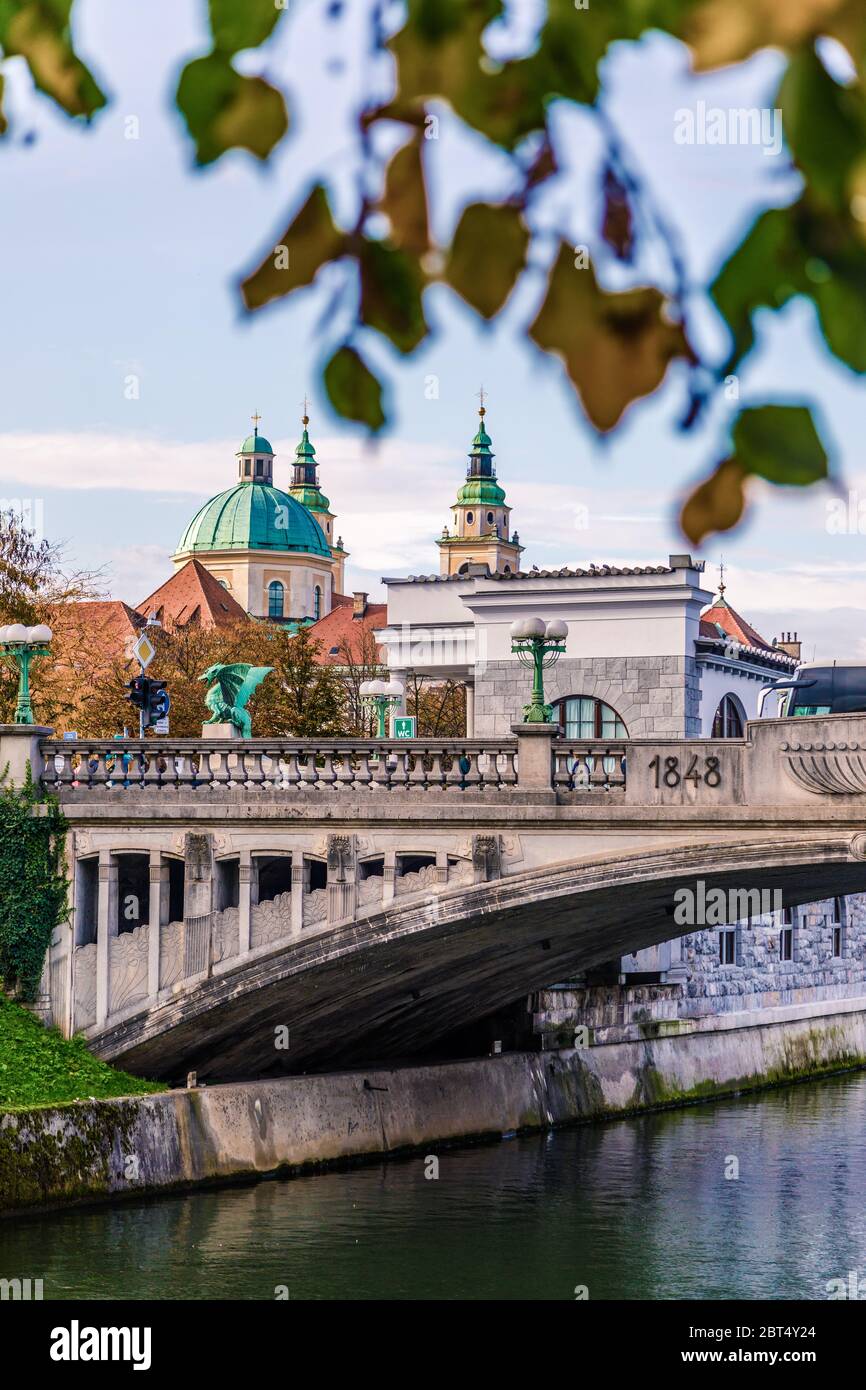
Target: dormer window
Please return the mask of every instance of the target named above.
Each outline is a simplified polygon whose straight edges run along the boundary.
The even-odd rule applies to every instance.
[[[264,459],[258,457],[255,461],[255,473],[256,477],[262,477],[264,473]]]

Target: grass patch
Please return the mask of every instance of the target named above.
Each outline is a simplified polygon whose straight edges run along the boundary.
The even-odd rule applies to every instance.
[[[112,1097],[155,1092],[167,1089],[163,1084],[136,1077],[115,1069],[90,1054],[81,1035],[67,1041],[53,1028],[47,1029],[27,1010],[10,1000],[0,990],[0,1110],[27,1109],[83,1099]]]

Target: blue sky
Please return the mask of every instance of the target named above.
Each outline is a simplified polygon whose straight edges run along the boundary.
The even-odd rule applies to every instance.
[[[66,541],[71,560],[104,568],[109,592],[136,604],[169,574],[168,557],[195,507],[235,479],[234,453],[255,409],[278,452],[277,480],[286,485],[302,397],[308,391],[321,474],[351,558],[348,585],[376,591],[381,575],[436,570],[436,540],[463,472],[481,380],[489,394],[488,422],[527,563],[656,562],[687,548],[674,523],[675,499],[719,457],[733,405],[719,398],[700,432],[684,438],[675,428],[684,406],[684,376],[675,370],[662,392],[632,410],[616,437],[600,442],[584,421],[557,362],[541,359],[521,339],[541,290],[541,273],[529,276],[491,332],[442,287],[427,294],[434,340],[406,360],[378,346],[371,354],[393,381],[393,425],[376,447],[330,415],[318,383],[320,364],[338,338],[340,323],[320,325],[329,281],[246,322],[240,315],[234,284],[283,230],[323,161],[338,217],[352,217],[356,152],[347,118],[357,100],[365,3],[351,0],[338,24],[324,22],[321,0],[295,0],[265,50],[239,59],[242,70],[263,73],[288,94],[292,133],[268,167],[240,152],[199,173],[171,98],[182,63],[206,49],[205,5],[194,0],[77,0],[76,41],[112,98],[89,131],[73,125],[33,92],[20,59],[4,64],[13,132],[0,150],[3,214],[2,299],[5,320],[0,407],[0,497],[37,505],[49,538]],[[765,53],[739,69],[691,78],[686,49],[656,34],[613,50],[605,64],[605,107],[682,244],[691,281],[698,287],[762,206],[791,200],[798,184],[786,161],[752,146],[679,146],[673,140],[674,112],[699,100],[723,107],[768,105],[782,62]],[[799,493],[758,486],[746,526],[701,551],[715,575],[720,552],[729,567],[729,598],[769,637],[796,627],[819,655],[866,654],[864,538],[827,532],[828,489]],[[861,442],[865,384],[825,353],[809,305],[796,303],[760,320],[759,349],[741,372],[741,403],[810,395],[821,402],[821,426],[843,486],[866,498]],[[428,153],[437,233],[446,238],[466,200],[507,194],[512,176],[507,161],[443,114],[442,137]],[[564,106],[555,113],[566,165],[539,208],[538,222],[596,246],[598,132],[590,116]],[[507,30],[490,36],[493,51],[517,46],[532,32],[539,6],[517,3]],[[725,330],[697,290],[690,306],[705,351],[723,353]],[[599,275],[610,287],[624,282],[619,268],[600,258]],[[123,394],[130,373],[140,378],[139,400]],[[126,140],[127,117],[138,117],[140,138]],[[651,273],[663,264],[653,251],[642,264]],[[427,398],[429,376],[439,377],[439,397]]]

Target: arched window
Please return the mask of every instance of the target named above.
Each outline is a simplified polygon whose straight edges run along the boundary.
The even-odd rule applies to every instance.
[[[469,525],[473,524],[474,520],[474,515],[471,511],[466,513],[466,521]]]
[[[565,698],[557,703],[556,712],[565,737],[574,740],[598,738],[611,739],[622,739],[628,737],[626,726],[614,708],[595,697],[576,696]]]
[[[270,583],[268,587],[268,616],[271,618],[282,618],[284,615],[284,585],[279,581],[275,580]]]
[[[727,694],[721,700],[714,716],[711,737],[716,738],[742,738],[744,729],[744,721],[742,707],[734,696]]]
[[[314,589],[314,620],[318,620],[322,615],[321,611],[322,607],[322,591],[320,586],[316,585]]]

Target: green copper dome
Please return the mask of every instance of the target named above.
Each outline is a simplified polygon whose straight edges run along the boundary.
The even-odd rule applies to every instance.
[[[457,505],[464,505],[472,504],[479,505],[491,504],[498,506],[504,504],[506,495],[504,491],[494,479],[486,477],[472,477],[460,487],[457,496]]]
[[[273,455],[274,452],[271,445],[267,439],[257,433],[246,437],[241,446],[239,453],[244,454],[264,453]]]
[[[178,547],[178,553],[224,550],[267,550],[305,553],[330,559],[330,550],[324,534],[315,519],[303,505],[287,493],[264,481],[240,482],[206,502],[189,523]]]

